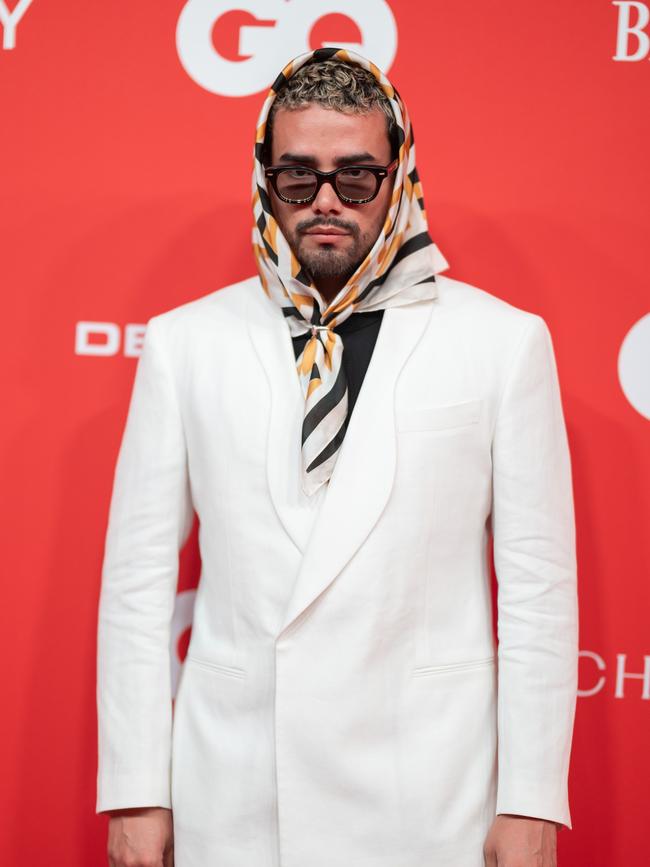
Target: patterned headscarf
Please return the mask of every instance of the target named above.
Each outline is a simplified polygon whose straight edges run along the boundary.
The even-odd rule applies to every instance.
[[[376,65],[350,50],[330,47],[302,54],[286,65],[272,86],[265,100],[257,124],[253,179],[253,247],[263,289],[272,300],[282,307],[292,337],[311,331],[311,336],[296,362],[305,400],[302,434],[302,484],[305,494],[310,495],[330,479],[348,422],[347,381],[342,363],[343,341],[335,329],[355,311],[372,311],[436,297],[435,275],[448,268],[448,264],[428,233],[422,190],[416,167],[413,131],[407,111],[396,89]],[[323,61],[332,58],[361,67],[372,73],[390,102],[397,123],[398,165],[394,175],[393,194],[382,230],[369,253],[334,299],[328,304],[299,263],[273,216],[262,159],[267,120],[273,102],[279,90],[296,71],[309,62]]]

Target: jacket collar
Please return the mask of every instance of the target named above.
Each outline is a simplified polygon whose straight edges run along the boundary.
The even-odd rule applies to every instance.
[[[262,297],[259,301],[247,296],[246,315],[249,336],[267,380],[271,398],[267,445],[267,481],[271,498],[282,525],[303,556],[281,627],[281,633],[291,626],[310,605],[332,582],[351,559],[375,526],[391,494],[396,466],[396,437],[394,415],[395,386],[400,373],[425,331],[434,307],[435,298],[385,310],[375,347],[321,506],[310,536],[305,540],[297,510],[291,506],[286,495],[288,481],[299,485],[300,452],[299,445],[304,406],[289,329],[279,306],[266,295],[259,283],[251,288]]]

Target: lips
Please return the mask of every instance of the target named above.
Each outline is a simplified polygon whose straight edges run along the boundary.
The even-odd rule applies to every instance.
[[[341,236],[349,234],[341,230],[323,227],[307,231],[306,234],[311,235],[328,236]]]

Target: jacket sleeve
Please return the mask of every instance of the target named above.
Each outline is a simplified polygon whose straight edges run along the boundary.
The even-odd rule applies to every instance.
[[[493,469],[493,498],[492,517],[494,562],[498,585],[498,779],[496,813],[509,813],[550,820],[572,828],[568,797],[568,775],[577,690],[578,648],[578,611],[574,508],[570,455],[551,334],[543,318],[531,313],[508,371],[496,418],[492,447]]]
[[[153,317],[147,324],[142,351],[138,360],[128,413],[115,469],[106,536],[98,612],[97,647],[98,768],[96,812],[115,809],[152,806],[171,807],[170,773],[172,715],[170,637],[178,576],[178,554],[191,529],[193,516],[182,422],[159,317]]]

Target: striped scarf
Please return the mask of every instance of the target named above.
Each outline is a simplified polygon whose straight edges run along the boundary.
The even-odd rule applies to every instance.
[[[421,185],[416,168],[413,130],[405,107],[396,89],[376,65],[348,49],[323,48],[298,56],[284,68],[272,86],[264,102],[257,124],[253,179],[253,247],[262,286],[267,295],[281,307],[292,337],[311,331],[311,335],[297,361],[297,369],[305,399],[301,453],[303,491],[309,496],[330,479],[348,424],[347,381],[342,363],[343,341],[334,329],[356,311],[369,311],[404,305],[437,296],[435,275],[449,266],[429,235]],[[299,263],[272,214],[262,158],[267,119],[277,92],[296,71],[309,61],[321,61],[332,57],[364,68],[374,75],[390,102],[398,126],[399,162],[394,175],[393,193],[385,222],[373,247],[346,284],[328,305]]]

